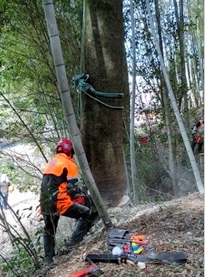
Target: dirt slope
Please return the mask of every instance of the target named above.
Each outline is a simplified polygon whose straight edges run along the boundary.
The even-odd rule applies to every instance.
[[[204,200],[202,195],[195,193],[188,196],[158,205],[151,204],[134,207],[117,208],[110,211],[111,217],[117,228],[125,228],[131,231],[145,234],[149,242],[149,246],[157,253],[163,251],[169,252],[176,251],[183,251],[187,257],[187,262],[181,266],[177,266],[161,264],[146,264],[146,268],[141,270],[136,266],[125,264],[118,265],[102,263],[98,264],[103,271],[102,277],[138,276],[149,277],[170,276],[197,277],[204,276]],[[83,254],[108,253],[108,249],[106,239],[107,235],[103,227],[101,222],[97,222],[91,233],[73,252],[66,256],[56,257],[54,266],[50,268],[45,268],[35,276],[58,277],[68,277],[72,274],[88,266],[83,260]]]

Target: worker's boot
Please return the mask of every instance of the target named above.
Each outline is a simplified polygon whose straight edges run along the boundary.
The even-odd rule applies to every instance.
[[[85,236],[92,226],[94,224],[89,219],[81,218],[77,221],[77,223],[75,229],[70,239],[70,243],[68,244],[71,246],[80,243],[82,241],[83,241],[84,236]]]
[[[55,255],[55,241],[54,237],[50,235],[47,233],[45,233],[43,237],[44,241],[44,249],[45,259],[45,263],[48,265],[52,263],[53,262],[53,258]]]

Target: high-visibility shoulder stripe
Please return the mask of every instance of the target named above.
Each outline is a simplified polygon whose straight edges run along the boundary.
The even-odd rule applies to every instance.
[[[56,156],[48,162],[46,167],[44,171],[44,174],[52,174],[58,176],[60,176],[62,173],[64,168],[67,168],[68,172],[67,178],[73,178],[78,176],[78,168],[76,164],[74,163],[72,159],[71,159],[66,155],[62,153],[58,154]]]

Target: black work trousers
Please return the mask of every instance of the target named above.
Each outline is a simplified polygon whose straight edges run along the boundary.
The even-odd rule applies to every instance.
[[[92,226],[92,222],[89,220],[90,214],[91,216],[91,211],[88,207],[75,203],[70,207],[66,210],[66,212],[61,216],[64,216],[77,219],[76,225],[73,233],[70,240],[70,244],[74,245],[75,244],[80,243],[83,239],[83,238],[87,233]],[[55,236],[57,229],[58,223],[60,216],[49,214],[51,215],[43,215],[45,227],[44,225],[44,235],[43,233],[44,247],[45,261],[49,263],[53,260],[52,259],[55,254]]]

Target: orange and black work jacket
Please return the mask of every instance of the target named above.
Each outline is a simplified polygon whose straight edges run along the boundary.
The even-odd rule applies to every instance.
[[[204,120],[200,120],[195,126],[192,132],[193,136],[194,134],[194,139],[196,142],[197,143],[203,142],[204,136]]]
[[[63,153],[59,153],[52,159],[47,163],[44,173],[41,185],[41,193],[40,198],[41,212],[44,214],[49,214],[54,213],[60,215],[64,213],[73,203],[73,202],[67,192],[67,183],[74,183],[78,181],[78,168],[73,159],[69,157]]]

